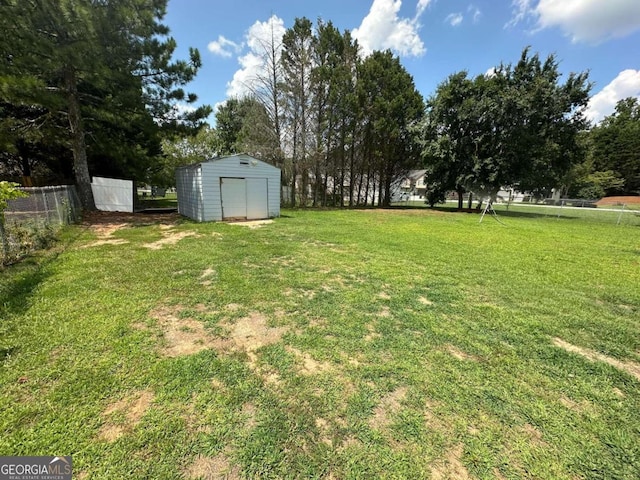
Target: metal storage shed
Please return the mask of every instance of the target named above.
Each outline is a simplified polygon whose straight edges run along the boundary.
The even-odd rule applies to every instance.
[[[218,157],[192,165],[177,167],[176,172],[176,186],[179,213],[198,221],[210,221],[270,218],[280,216],[280,169],[245,154]]]

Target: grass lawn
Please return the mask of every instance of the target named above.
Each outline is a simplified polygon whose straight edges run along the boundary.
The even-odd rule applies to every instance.
[[[488,218],[478,225],[478,215],[416,209],[339,211],[284,211],[284,216],[266,225],[198,224],[172,216],[138,216],[127,222],[98,217],[95,224],[67,228],[56,248],[0,272],[0,452],[4,455],[72,455],[77,479],[259,478],[638,479],[640,470],[640,228],[579,219],[508,215],[504,226]]]

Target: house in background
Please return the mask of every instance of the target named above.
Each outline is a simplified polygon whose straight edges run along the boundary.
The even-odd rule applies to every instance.
[[[281,174],[280,169],[250,156],[245,153],[215,158],[191,165],[176,168],[176,187],[179,213],[197,221],[243,220],[260,219],[276,217],[280,215],[280,184]]]
[[[425,180],[426,170],[410,170],[401,180],[397,189],[395,189],[393,197],[401,200],[420,200],[425,198],[427,185]]]

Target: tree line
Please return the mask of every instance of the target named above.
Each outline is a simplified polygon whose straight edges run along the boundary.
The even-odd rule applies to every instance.
[[[176,45],[163,21],[167,0],[22,0],[4,0],[0,5],[0,25],[6,33],[0,40],[0,173],[4,177],[42,176],[53,182],[74,178],[86,208],[93,208],[88,174],[133,178],[140,182],[171,186],[175,167],[218,155],[245,152],[282,169],[283,200],[290,205],[319,206],[390,205],[395,186],[410,169],[427,169],[427,202],[437,204],[451,191],[492,197],[502,188],[512,188],[542,197],[561,187],[565,195],[596,197],[608,194],[638,194],[640,190],[640,108],[636,99],[621,100],[614,114],[593,128],[584,116],[591,86],[586,73],[572,73],[563,81],[554,55],[543,59],[526,48],[515,64],[500,64],[492,73],[471,77],[464,71],[451,74],[425,101],[398,57],[387,51],[376,51],[364,58],[349,30],[340,31],[330,22],[300,18],[283,34],[260,40],[263,70],[247,83],[248,95],[227,100],[215,113],[215,128],[205,124],[212,108],[178,109],[176,103],[193,104],[197,98],[183,90],[202,65],[198,51],[190,48],[189,60],[172,60]]]
[[[299,17],[281,38],[273,38],[262,45],[265,70],[251,82],[249,95],[241,99],[229,99],[216,113],[216,128],[221,153],[248,152],[281,168],[286,200],[290,205],[390,205],[393,184],[420,161],[418,145],[411,129],[424,115],[424,102],[408,72],[390,51],[376,52],[365,58],[361,57],[358,44],[349,31],[340,32],[332,23],[319,20],[315,28],[309,19]]]

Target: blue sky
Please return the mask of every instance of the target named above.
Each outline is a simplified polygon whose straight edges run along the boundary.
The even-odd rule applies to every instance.
[[[529,46],[543,57],[556,54],[562,74],[589,71],[593,83],[592,96],[587,115],[596,122],[612,112],[617,100],[631,96],[640,97],[640,0],[392,0],[239,0],[233,1],[170,0],[165,20],[178,44],[178,57],[186,58],[189,46],[199,48],[204,64],[196,80],[187,89],[199,96],[199,102],[216,106],[231,96],[242,95],[261,67],[256,51],[257,40],[272,30],[279,31],[292,26],[296,17],[307,17],[315,23],[318,18],[331,22],[341,30],[350,29],[363,48],[363,52],[389,48],[395,52],[414,79],[417,88],[425,98],[433,94],[436,87],[452,73],[465,70],[474,75],[485,73],[498,64],[516,62],[523,48]]]

